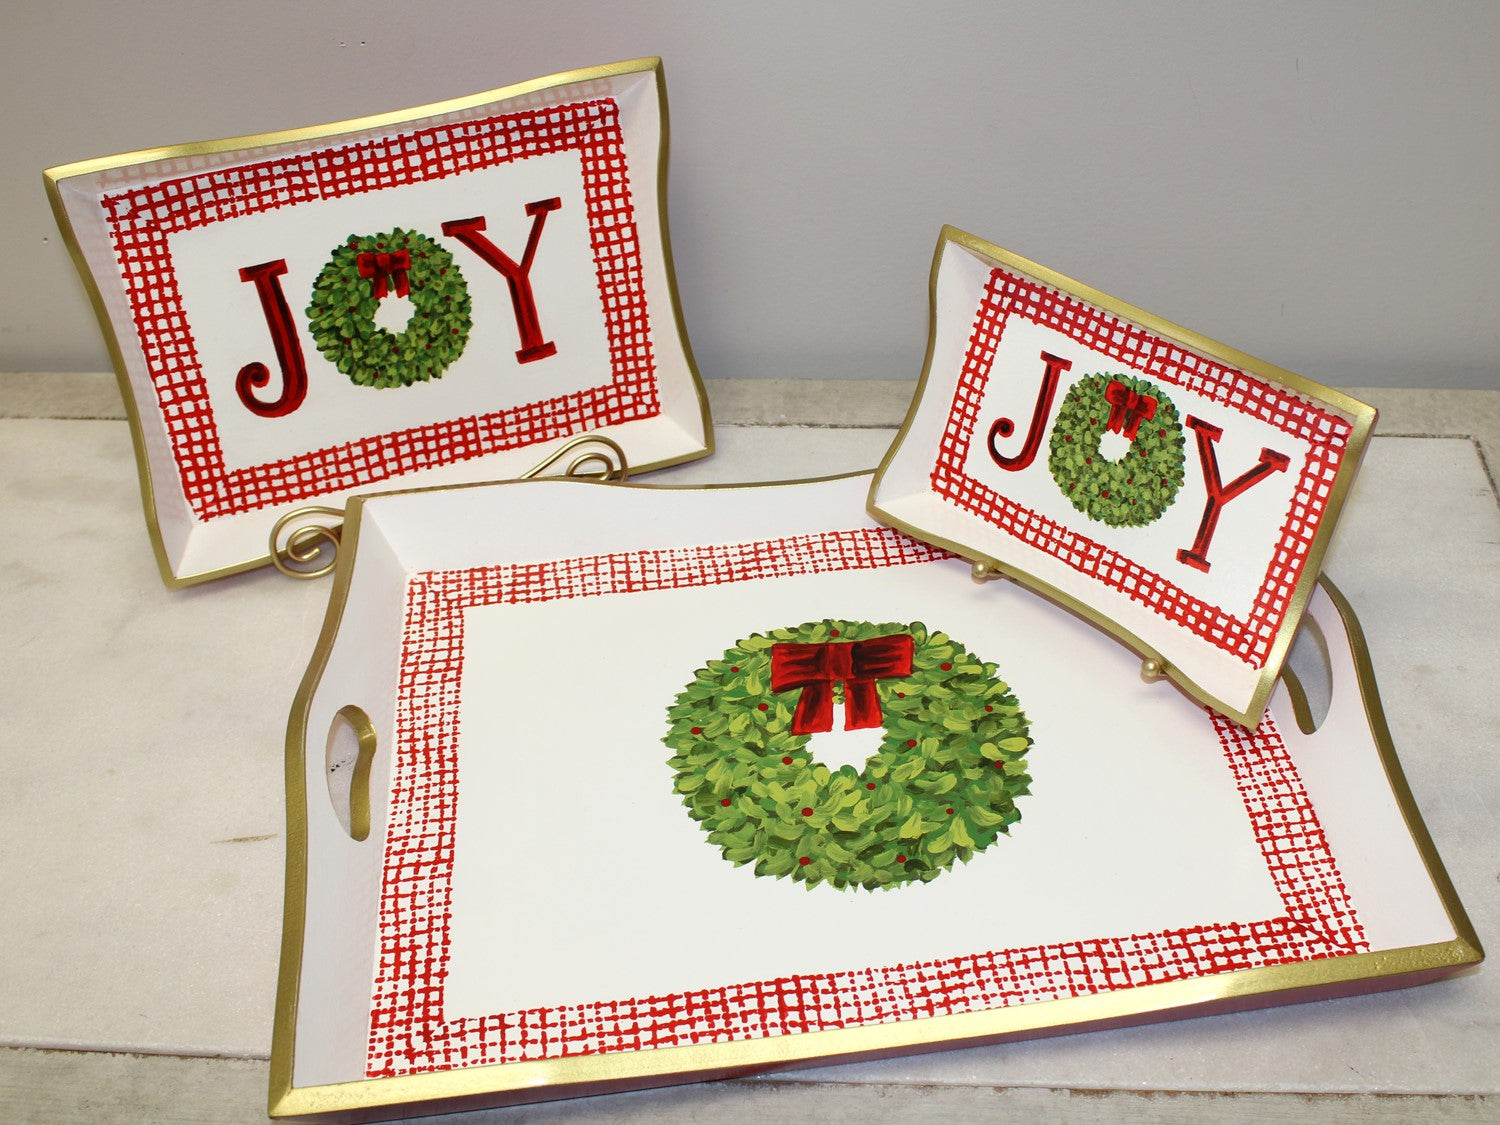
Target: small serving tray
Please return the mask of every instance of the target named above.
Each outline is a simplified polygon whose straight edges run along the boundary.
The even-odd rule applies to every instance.
[[[1142,681],[1132,655],[1087,623],[1018,587],[973,582],[968,563],[864,516],[868,475],[791,485],[680,489],[547,480],[354,499],[327,621],[291,716],[287,752],[288,874],[270,1103],[272,1116],[395,1113],[538,1100],[1248,1007],[1419,983],[1476,963],[1483,956],[1400,776],[1356,622],[1331,585],[1318,588],[1304,617],[1330,653],[1330,709],[1316,730],[1300,689],[1280,687],[1255,731]]]
[[[611,438],[636,472],[701,457],[713,448],[707,404],[681,321],[666,231],[666,91],[658,59],[642,59],[542,78],[439,104],[312,128],[136,152],[52,168],[45,173],[54,211],[90,291],[114,360],[134,439],[148,524],[164,581],[176,587],[267,563],[287,549],[272,532],[296,512],[334,516],[351,493],[519,477],[583,434]]]
[[[1235,721],[1255,725],[1270,697],[1376,418],[1376,410],[1340,392],[1263,362],[950,226],[939,237],[931,274],[931,326],[926,363],[905,422],[875,477],[869,510],[887,523],[963,555],[990,574],[1004,574],[1080,613],[1139,652],[1150,676],[1165,677]]]

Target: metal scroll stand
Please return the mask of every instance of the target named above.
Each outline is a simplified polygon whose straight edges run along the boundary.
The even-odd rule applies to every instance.
[[[998,561],[973,561],[971,572],[973,579],[978,583],[1008,577]],[[1149,657],[1141,662],[1141,675],[1143,680],[1151,682],[1161,679],[1167,675],[1167,664],[1159,658]]]
[[[331,573],[335,567],[341,540],[343,510],[324,506],[308,506],[291,511],[276,521],[269,535],[269,552],[272,565],[285,576],[298,579],[315,579]],[[521,475],[518,479],[533,479],[571,454],[576,453],[560,475],[621,483],[628,480],[630,471],[626,454],[619,444],[609,438],[593,435],[584,435],[566,442],[542,461]]]

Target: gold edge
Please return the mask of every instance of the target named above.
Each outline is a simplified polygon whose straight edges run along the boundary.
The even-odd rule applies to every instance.
[[[192,583],[174,574],[167,552],[156,507],[154,482],[149,465],[142,420],[131,385],[122,349],[112,323],[100,288],[85,257],[71,218],[62,199],[60,185],[48,171],[43,176],[49,203],[75,269],[80,276],[108,352],[130,431],[139,487],[151,548],[161,579],[167,588],[176,589]]]
[[[51,182],[133,164],[206,155],[241,149],[298,143],[363,130],[385,128],[512,99],[560,86],[661,69],[659,57],[650,56],[556,73],[457,98],[397,110],[310,126],[150,148],[63,164],[44,170],[43,175]]]
[[[928,286],[928,312],[929,328],[927,345],[922,366],[906,413],[891,444],[875,470],[867,498],[866,509],[872,517],[887,519],[877,508],[875,501],[876,492],[907,438],[917,416],[928,384],[935,352],[937,333],[937,290],[942,256],[950,235],[956,229],[946,225],[941,229],[929,271]]]
[[[687,331],[677,278],[671,241],[668,205],[668,180],[670,149],[670,123],[665,71],[660,59],[656,59],[653,69],[657,98],[660,137],[657,164],[657,191],[661,245],[667,282],[667,297],[677,338],[690,374],[698,403],[704,449],[702,453],[681,457],[662,465],[644,468],[638,471],[649,471],[653,467],[664,467],[712,455],[716,447],[708,395]]]
[[[1341,392],[1266,362],[1137,307],[946,223],[940,231],[929,283],[929,337],[927,354],[910,408],[871,485],[867,509],[872,516],[912,536],[944,548],[971,561],[986,564],[1114,636],[1144,658],[1161,662],[1167,677],[1191,697],[1245,727],[1257,727],[1278,680],[1354,478],[1361,463],[1378,414],[1375,408]],[[1135,634],[1098,609],[1064,593],[1016,565],[1002,564],[975,549],[926,531],[897,518],[877,503],[876,492],[909,433],[928,385],[936,341],[938,276],[944,251],[950,243],[985,261],[1019,272],[1202,353],[1329,406],[1347,416],[1352,426],[1347,448],[1331,487],[1328,502],[1267,657],[1244,704],[1239,707],[1213,694]]]
[[[1388,784],[1400,810],[1409,835],[1415,845],[1460,942],[1470,948],[1471,955],[1463,964],[1477,964],[1484,959],[1483,948],[1426,826],[1399,760],[1385,715],[1374,668],[1364,633],[1353,607],[1332,580],[1325,575],[1319,581],[1334,605],[1345,627],[1367,722],[1375,742]]]
[[[292,1093],[299,993],[306,922],[306,902],[308,867],[307,836],[308,797],[306,787],[307,722],[311,705],[337,639],[351,588],[361,526],[362,500],[356,496],[346,504],[341,546],[336,558],[336,570],[321,631],[292,704],[285,745],[286,849],[282,938],[271,1047],[268,1107],[273,1116]]]
[[[1073,1033],[1145,1018],[1186,1018],[1216,1007],[1244,1007],[1296,1000],[1298,993],[1335,994],[1358,991],[1363,982],[1392,988],[1461,970],[1471,963],[1470,950],[1460,941],[1258,968],[984,1011],[723,1043],[689,1045],[626,1053],[528,1061],[291,1089],[272,1103],[273,1116],[326,1113],[546,1090],[551,1098],[575,1087],[613,1087],[698,1078],[710,1074],[751,1073],[779,1067],[809,1067],[918,1049],[952,1049],[1032,1035]]]

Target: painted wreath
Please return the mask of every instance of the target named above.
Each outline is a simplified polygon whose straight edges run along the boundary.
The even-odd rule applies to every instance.
[[[404,386],[439,378],[465,349],[472,325],[469,289],[451,254],[436,242],[418,232],[399,229],[372,235],[352,235],[336,248],[316,279],[307,312],[310,330],[319,351],[357,385],[381,388]],[[403,332],[395,333],[374,323],[380,301],[389,295],[410,298],[412,313]]]
[[[958,861],[969,862],[1021,818],[1014,799],[1030,792],[1025,755],[1031,744],[1028,721],[994,664],[979,660],[953,639],[918,622],[876,624],[827,619],[747,637],[699,670],[668,711],[675,786],[689,813],[735,866],[753,863],[756,875],[874,890],[932,881]],[[884,727],[880,746],[859,771],[849,764],[832,771],[807,751],[811,734],[832,729],[834,703],[843,703],[845,728]]]
[[[1174,500],[1184,480],[1184,432],[1175,407],[1163,391],[1150,381],[1122,374],[1094,374],[1074,382],[1058,411],[1050,442],[1049,468],[1055,481],[1073,506],[1085,515],[1113,527],[1140,527],[1154,522]],[[1116,461],[1104,457],[1099,449],[1105,433],[1118,432],[1132,444]]]

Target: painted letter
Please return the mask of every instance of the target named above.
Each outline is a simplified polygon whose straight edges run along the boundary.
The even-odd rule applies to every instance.
[[[257,360],[240,368],[235,385],[239,398],[250,411],[262,417],[281,417],[298,409],[306,397],[307,375],[302,350],[291,315],[278,278],[287,272],[285,260],[277,260],[239,269],[240,280],[254,283],[273,342],[283,380],[280,397],[270,402],[259,401],[254,395],[254,390],[267,387],[272,377],[266,365]]]
[[[523,256],[519,265],[479,232],[486,230],[486,220],[479,217],[442,223],[442,233],[456,238],[506,277],[509,288],[522,346],[516,355],[519,362],[526,363],[545,358],[556,353],[556,343],[543,340],[529,274],[547,214],[561,207],[560,197],[526,203],[526,213],[534,219]]]
[[[1290,459],[1285,455],[1263,447],[1257,464],[1226,485],[1222,485],[1214,444],[1223,433],[1221,428],[1189,415],[1185,424],[1195,432],[1207,497],[1205,508],[1197,535],[1191,548],[1179,550],[1177,556],[1179,562],[1205,572],[1210,569],[1207,555],[1222,507],[1273,472],[1286,471]]]
[[[1011,457],[1002,456],[996,449],[996,437],[1007,438],[1014,434],[1015,426],[1011,418],[999,418],[991,426],[988,436],[988,452],[998,466],[1009,471],[1020,471],[1032,463],[1039,449],[1047,418],[1050,413],[1061,373],[1071,369],[1071,361],[1065,360],[1044,351],[1039,354],[1046,366],[1026,440],[1018,455]]]

